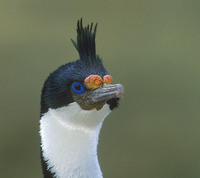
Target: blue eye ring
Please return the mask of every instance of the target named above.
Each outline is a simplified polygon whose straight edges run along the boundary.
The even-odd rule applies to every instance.
[[[75,93],[80,94],[84,92],[84,88],[82,84],[78,82],[74,82],[72,85],[72,89]],[[80,89],[76,89],[76,87],[80,87]]]

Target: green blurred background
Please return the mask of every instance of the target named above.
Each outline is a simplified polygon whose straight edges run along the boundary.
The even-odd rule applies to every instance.
[[[200,79],[200,0],[127,0],[123,1],[117,0],[47,0],[9,0],[0,0],[0,100],[0,178],[37,178],[42,177],[39,155],[39,137],[38,133],[40,101],[40,92],[44,81],[51,71],[63,64],[78,58],[78,54],[70,41],[71,38],[76,39],[76,22],[82,16],[85,24],[98,21],[97,42],[97,53],[103,58],[105,66],[113,76],[115,82],[121,82],[125,87],[125,98],[121,100],[121,104],[105,121],[100,136],[100,141],[98,149],[100,164],[105,178],[200,178]]]

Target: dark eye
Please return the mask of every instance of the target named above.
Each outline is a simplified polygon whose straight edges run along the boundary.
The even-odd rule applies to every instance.
[[[84,88],[82,84],[78,82],[74,82],[72,85],[72,90],[76,93],[80,94],[84,92]]]

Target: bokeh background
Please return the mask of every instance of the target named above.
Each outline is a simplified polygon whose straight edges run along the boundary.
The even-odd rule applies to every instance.
[[[117,0],[57,0],[28,0],[0,0],[0,129],[0,178],[38,178],[42,177],[39,154],[39,136],[38,132],[40,103],[40,94],[45,78],[54,70],[61,65],[78,58],[78,54],[71,42],[71,38],[76,39],[76,21],[83,16],[84,24],[98,21],[97,42],[97,53],[104,59],[104,64],[113,76],[115,82],[121,82],[125,87],[125,96],[120,105],[105,121],[100,136],[100,141],[98,149],[100,164],[105,178],[200,178],[200,35],[200,0],[127,0],[123,1]]]

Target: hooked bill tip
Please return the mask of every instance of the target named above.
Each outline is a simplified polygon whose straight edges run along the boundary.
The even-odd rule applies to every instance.
[[[117,92],[118,90],[117,95],[118,97],[122,97],[123,99],[124,95],[124,88],[122,84],[116,84]]]

